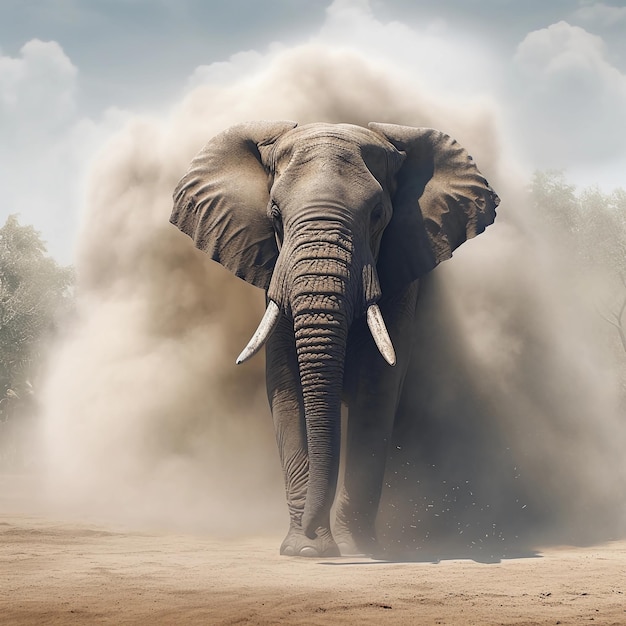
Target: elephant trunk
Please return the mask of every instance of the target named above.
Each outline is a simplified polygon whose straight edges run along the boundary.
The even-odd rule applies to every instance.
[[[309,538],[314,538],[319,527],[328,527],[330,511],[336,490],[340,451],[341,397],[348,328],[352,320],[354,295],[351,288],[349,264],[344,246],[325,243],[322,255],[318,243],[315,247],[303,246],[296,254],[297,261],[292,265],[290,308],[293,318],[296,350],[299,367],[306,426],[309,466],[309,477],[306,500],[302,521],[303,530]]]
[[[319,528],[329,528],[331,508],[336,491],[340,453],[341,400],[348,331],[354,316],[367,312],[367,322],[381,354],[392,366],[395,362],[395,353],[376,302],[381,294],[375,268],[367,253],[355,253],[352,229],[341,220],[326,219],[322,225],[312,220],[299,224],[285,241],[268,292],[268,309],[255,334],[236,362],[243,362],[257,351],[276,326],[280,310],[292,317],[305,420],[309,471],[306,499],[301,521],[303,530],[308,537],[314,539]]]

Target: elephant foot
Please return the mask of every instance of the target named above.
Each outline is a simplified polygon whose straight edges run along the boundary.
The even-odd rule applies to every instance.
[[[373,527],[369,528],[356,527],[352,528],[338,522],[334,531],[334,536],[342,556],[371,556],[376,552],[378,548],[375,530]]]
[[[378,549],[376,534],[374,523],[369,523],[362,519],[362,516],[352,514],[348,515],[340,508],[337,512],[336,522],[334,528],[333,535],[340,550],[342,556],[372,556]]]
[[[320,528],[316,532],[317,536],[313,539],[307,537],[301,528],[291,527],[280,548],[280,554],[287,556],[295,556],[312,558],[331,557],[335,557],[340,556],[339,548],[335,542],[329,529]]]
[[[347,533],[343,533],[337,536],[336,541],[339,549],[342,556],[351,556],[370,557],[377,551],[377,543],[376,538],[369,535],[365,535],[355,536]]]

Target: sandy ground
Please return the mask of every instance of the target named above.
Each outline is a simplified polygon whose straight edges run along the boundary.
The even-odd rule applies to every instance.
[[[223,541],[199,535],[128,531],[115,526],[65,520],[37,510],[23,498],[3,496],[0,479],[0,624],[431,624],[626,624],[626,541],[581,548],[562,547],[541,549],[524,558],[513,558],[489,563],[451,559],[434,562],[385,562],[362,559],[339,558],[310,560],[280,557],[277,552],[280,536]]]

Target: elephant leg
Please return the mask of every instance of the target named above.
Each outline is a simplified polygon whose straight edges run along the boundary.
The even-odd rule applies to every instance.
[[[338,556],[339,550],[332,536],[330,528],[330,518],[323,527],[318,528],[314,539],[307,538],[302,527],[302,517],[306,500],[309,472],[306,429],[299,371],[295,347],[294,333],[292,323],[286,318],[282,316],[278,326],[266,344],[266,368],[267,390],[284,477],[287,503],[290,521],[289,530],[280,548],[280,553],[284,555],[309,557]]]
[[[338,496],[334,534],[342,555],[371,554],[376,548],[375,522],[381,495],[388,449],[391,440],[395,416],[413,345],[414,323],[418,292],[417,280],[398,295],[379,303],[396,352],[397,364],[392,368],[381,358],[364,320],[357,320],[352,336],[349,341],[346,383],[348,411],[347,444],[343,485]]]

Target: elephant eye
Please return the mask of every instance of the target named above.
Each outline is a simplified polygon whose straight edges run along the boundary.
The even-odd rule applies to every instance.
[[[384,211],[383,206],[379,203],[373,210],[370,217],[372,226],[373,228],[377,228],[380,224],[382,220],[384,215]]]

